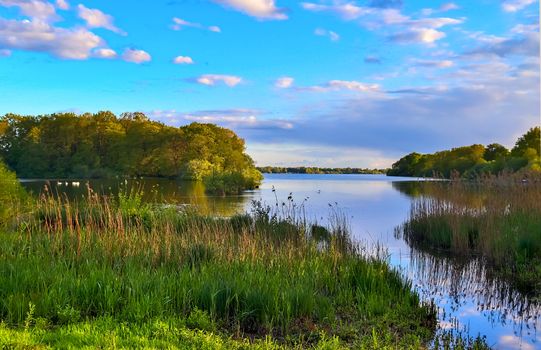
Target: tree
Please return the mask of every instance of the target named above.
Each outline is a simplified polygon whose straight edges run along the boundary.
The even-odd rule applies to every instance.
[[[485,152],[484,150],[483,158],[488,161],[493,161],[499,159],[501,159],[507,157],[510,153],[508,149],[500,144],[496,143],[492,143],[485,147]]]
[[[511,156],[523,156],[527,149],[530,148],[534,149],[539,157],[541,150],[540,151],[541,144],[541,130],[539,126],[532,128],[525,134],[518,139],[514,147],[511,152]]]
[[[62,113],[40,116],[21,116],[10,114],[0,118],[0,155],[21,177],[108,177],[116,175],[129,176],[151,176],[182,177],[200,180],[212,174],[216,176],[227,175],[223,178],[237,186],[251,187],[260,182],[260,174],[256,169],[253,161],[245,152],[245,143],[233,131],[210,124],[193,123],[179,128],[168,126],[150,119],[140,112],[122,114],[120,119],[107,110],[92,114],[76,115],[72,113]]]

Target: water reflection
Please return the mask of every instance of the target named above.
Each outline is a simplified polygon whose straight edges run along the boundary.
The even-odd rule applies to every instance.
[[[517,337],[529,340],[533,344],[537,344],[537,328],[541,326],[539,316],[541,312],[541,307],[538,302],[512,288],[510,284],[492,275],[481,259],[466,260],[448,257],[422,251],[412,248],[410,263],[407,272],[408,277],[414,281],[416,287],[425,299],[433,299],[440,308],[440,321],[444,327],[466,328],[470,334],[475,335],[479,333],[484,334],[490,330],[484,327],[479,327],[478,319],[480,315],[490,324],[492,329],[502,326],[509,327]]]
[[[188,204],[196,206],[202,213],[228,216],[244,210],[250,196],[243,195],[222,197],[206,195],[204,186],[201,182],[146,178],[137,180],[111,179],[87,180],[40,180],[22,181],[23,187],[35,195],[39,195],[46,185],[52,193],[64,195],[71,199],[80,200],[88,194],[88,188],[102,195],[117,196],[121,189],[129,191],[133,188],[141,189],[143,196],[143,200],[147,202],[155,202],[171,204]]]

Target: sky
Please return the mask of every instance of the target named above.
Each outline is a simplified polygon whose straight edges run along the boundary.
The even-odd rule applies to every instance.
[[[0,0],[0,115],[11,113],[39,115],[67,111],[80,113],[110,110],[117,114],[130,111],[144,111],[151,119],[175,126],[196,122],[208,122],[231,128],[246,140],[248,152],[260,166],[388,167],[401,156],[414,151],[427,153],[464,145],[498,142],[510,148],[517,138],[532,127],[540,124],[539,2],[535,0],[458,0],[453,2],[432,0],[322,0],[300,1],[278,0],[49,0]]]

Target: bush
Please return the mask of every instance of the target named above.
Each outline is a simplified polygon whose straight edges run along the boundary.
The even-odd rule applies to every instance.
[[[7,168],[0,160],[0,226],[4,226],[8,223],[9,219],[13,217],[21,206],[25,197],[25,193],[14,173],[7,169]]]
[[[263,178],[260,172],[256,170],[252,171],[248,171],[241,173],[237,172],[231,173],[214,173],[204,178],[205,188],[207,192],[221,195],[234,194],[240,194],[243,190],[256,188],[260,185]]]

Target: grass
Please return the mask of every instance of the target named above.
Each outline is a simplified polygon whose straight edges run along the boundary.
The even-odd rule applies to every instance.
[[[505,174],[477,179],[473,182],[463,181],[453,181],[449,183],[430,183],[430,194],[416,198],[412,206],[409,220],[404,224],[403,233],[408,243],[422,248],[441,249],[456,255],[473,255],[484,258],[496,272],[513,281],[519,289],[537,295],[541,295],[541,179],[538,174]]]
[[[346,220],[336,211],[329,228],[311,225],[302,217],[302,208],[290,203],[271,207],[255,203],[253,213],[226,218],[207,217],[197,213],[142,203],[139,193],[125,193],[115,199],[97,195],[89,187],[86,199],[78,203],[64,197],[46,192],[30,206],[12,216],[12,221],[0,235],[0,347],[38,348],[42,346],[66,348],[94,347],[253,348],[420,348],[426,346],[434,334],[436,319],[435,306],[423,303],[408,283],[380,257],[364,255],[361,249],[350,241]]]

